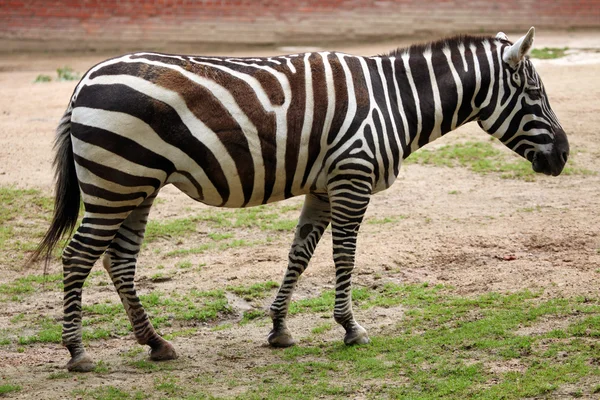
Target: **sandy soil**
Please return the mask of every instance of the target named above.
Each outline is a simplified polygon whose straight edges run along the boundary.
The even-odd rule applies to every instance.
[[[411,165],[404,167],[396,184],[389,190],[374,196],[367,218],[406,216],[390,224],[364,224],[360,233],[355,284],[374,287],[382,282],[416,283],[420,282],[441,283],[454,286],[459,294],[474,295],[492,291],[543,290],[544,296],[583,295],[598,297],[600,282],[600,174],[573,175],[554,178],[541,176],[530,182],[503,179],[496,174],[480,175],[461,168],[444,168]],[[55,125],[62,114],[76,82],[31,83],[38,74],[54,75],[55,67],[68,65],[82,72],[108,56],[104,55],[13,55],[0,58],[0,185],[39,188],[49,195],[52,190],[52,147]],[[538,33],[537,46],[568,46],[571,50],[567,58],[536,62],[554,109],[568,134],[576,166],[600,173],[598,130],[600,123],[600,53],[594,47],[600,46],[600,33]],[[237,286],[281,278],[285,269],[288,246],[293,234],[285,232],[268,244],[185,257],[195,264],[206,263],[200,273],[173,273],[173,280],[155,284],[147,278],[157,270],[143,268],[164,263],[166,273],[174,271],[177,258],[166,259],[150,247],[142,251],[138,277],[141,294],[156,288],[166,291],[188,286],[202,290],[224,287],[233,280]],[[250,366],[265,365],[273,361],[276,354],[264,344],[269,327],[251,324],[217,332],[203,326],[195,336],[173,339],[185,365],[177,372],[190,378],[232,369],[244,370]],[[41,345],[28,348],[24,354],[0,349],[2,364],[0,376],[24,386],[16,397],[59,397],[83,386],[76,376],[66,380],[39,379],[59,369],[67,360],[67,352],[59,345]],[[113,368],[109,376],[95,375],[86,379],[86,387],[100,386],[110,380],[111,385],[143,388],[148,378],[125,366],[121,354],[135,345],[131,336],[90,343],[89,350],[95,359],[107,361]],[[312,296],[333,285],[330,235],[326,234],[300,283],[297,298]],[[172,188],[164,188],[150,218],[172,218],[204,208]],[[61,293],[49,292],[42,298],[32,297],[15,309],[0,310],[0,322],[23,311],[61,318]],[[373,334],[380,333],[402,316],[402,309],[361,311],[356,318]],[[303,316],[290,319],[290,327],[298,340],[308,335],[311,328],[321,323],[320,316]],[[475,123],[464,127],[433,145],[486,137]],[[390,50],[399,44],[384,43],[370,46],[342,46],[340,50],[357,54],[373,54]],[[84,297],[86,302],[118,298],[113,291],[106,288],[89,288]],[[24,272],[12,265],[0,265],[0,283],[11,281]],[[176,240],[161,240],[152,246],[165,250],[180,245]],[[341,340],[342,328],[335,328],[323,340]],[[60,271],[60,265],[50,265],[51,272]],[[291,199],[288,203],[297,204],[302,199]],[[240,50],[239,55],[251,54]],[[290,52],[303,49],[284,49]]]

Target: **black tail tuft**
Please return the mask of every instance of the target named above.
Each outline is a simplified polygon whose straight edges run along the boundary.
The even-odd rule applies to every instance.
[[[45,259],[47,265],[52,252],[61,238],[66,234],[70,235],[76,226],[80,207],[80,192],[75,167],[70,133],[71,125],[71,116],[72,108],[69,107],[61,120],[57,129],[57,134],[54,147],[56,151],[54,162],[56,186],[55,193],[54,215],[49,229],[36,249],[27,261],[27,265],[41,258]]]

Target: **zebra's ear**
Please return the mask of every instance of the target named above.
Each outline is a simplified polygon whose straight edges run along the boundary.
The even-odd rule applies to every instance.
[[[505,49],[503,56],[503,61],[510,65],[514,69],[521,61],[525,55],[529,52],[532,47],[534,39],[535,31],[534,27],[531,27],[525,36],[520,38],[511,46]]]

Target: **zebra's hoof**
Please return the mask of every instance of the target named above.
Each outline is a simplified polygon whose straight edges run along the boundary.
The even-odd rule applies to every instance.
[[[280,330],[281,331],[271,330],[268,336],[268,341],[270,345],[274,347],[278,347],[282,348],[294,346],[296,343],[288,329]]]
[[[95,364],[91,358],[87,353],[83,352],[77,356],[70,359],[66,366],[68,371],[77,372],[89,372],[95,369]]]
[[[150,359],[154,361],[164,361],[177,359],[178,357],[174,347],[167,341],[163,339],[160,343],[151,348],[150,355]]]
[[[370,341],[366,330],[359,325],[355,325],[352,329],[348,330],[344,338],[344,343],[347,345],[357,345],[368,344]]]

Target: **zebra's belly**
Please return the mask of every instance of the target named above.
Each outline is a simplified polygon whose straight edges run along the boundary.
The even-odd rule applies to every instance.
[[[188,173],[176,172],[170,175],[165,184],[172,184],[192,198],[207,205],[232,208],[249,207],[276,202],[292,197],[308,193],[308,190],[297,190],[291,193],[286,193],[285,190],[276,190],[266,191],[264,185],[265,184],[253,186],[251,191],[244,191],[240,186],[235,184],[229,185],[228,190],[224,193],[220,192],[214,188],[213,184],[209,178],[204,172],[197,169]],[[234,182],[239,181],[239,174],[232,171],[228,171],[225,175],[228,182]],[[191,180],[191,176],[196,181]]]

